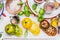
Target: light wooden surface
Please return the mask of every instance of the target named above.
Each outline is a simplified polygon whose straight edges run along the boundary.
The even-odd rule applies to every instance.
[[[39,39],[32,38],[26,39],[28,38],[23,38],[13,39],[15,38],[9,39],[7,38],[2,40],[60,40],[60,39],[56,38],[37,38]]]

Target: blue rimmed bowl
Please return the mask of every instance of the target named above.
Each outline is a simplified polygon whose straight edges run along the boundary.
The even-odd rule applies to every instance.
[[[0,3],[3,5],[0,11],[0,17],[3,13],[4,9],[4,4],[3,0],[0,0]]]

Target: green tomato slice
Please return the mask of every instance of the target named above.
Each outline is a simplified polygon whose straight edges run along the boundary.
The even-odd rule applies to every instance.
[[[22,29],[17,25],[15,25],[15,35],[19,37],[20,35],[21,37],[23,32]]]
[[[13,25],[11,24],[7,24],[5,27],[5,32],[10,35],[11,35],[12,33],[13,35],[15,30]]]

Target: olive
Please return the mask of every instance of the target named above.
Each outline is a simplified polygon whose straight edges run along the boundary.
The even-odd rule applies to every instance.
[[[11,20],[11,23],[14,24],[18,24],[20,20],[18,16],[13,16]]]

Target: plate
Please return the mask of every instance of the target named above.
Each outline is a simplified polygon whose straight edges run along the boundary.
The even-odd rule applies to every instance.
[[[54,9],[50,14],[46,14],[45,12],[44,17],[45,18],[49,19],[55,17],[59,14],[60,10],[60,8],[56,9]],[[33,14],[37,16],[38,14],[32,9],[32,5],[36,3],[36,2],[33,1],[35,0],[26,0],[27,3],[29,7]],[[41,9],[39,8],[44,8],[44,4],[47,2],[44,1],[43,3],[39,4],[38,5],[36,10],[39,11]],[[52,2],[52,1],[51,0],[51,2]],[[53,15],[53,16],[52,17],[52,15]]]

